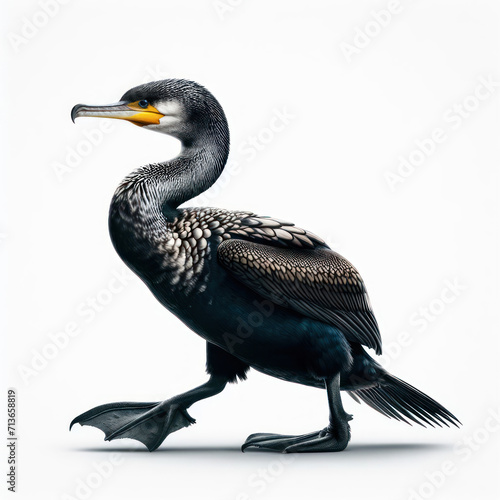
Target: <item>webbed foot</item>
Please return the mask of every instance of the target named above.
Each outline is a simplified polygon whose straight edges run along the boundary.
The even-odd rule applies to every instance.
[[[182,406],[168,400],[160,403],[134,403],[130,402],[105,404],[96,407],[76,417],[70,424],[70,429],[76,423],[96,427],[104,432],[106,441],[123,438],[129,438],[137,440],[146,445],[149,451],[153,451],[158,448],[167,436],[171,433],[196,422]]]
[[[321,431],[297,436],[261,433],[250,435],[242,446],[242,451],[254,448],[269,451],[274,451],[284,453],[325,452],[335,452],[342,451],[346,448],[350,438],[350,427],[346,421],[344,425],[334,428],[330,425]]]
[[[97,427],[105,433],[105,440],[110,441],[114,439],[125,438],[135,439],[145,444],[150,451],[157,449],[169,434],[194,423],[194,419],[188,414],[187,409],[197,401],[216,395],[224,389],[228,381],[227,377],[212,375],[206,383],[200,386],[161,402],[145,403],[137,403],[127,402],[106,404],[94,408],[76,417],[70,424],[70,429],[76,423]]]

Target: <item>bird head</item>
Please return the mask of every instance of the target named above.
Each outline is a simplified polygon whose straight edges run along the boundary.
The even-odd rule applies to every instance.
[[[224,114],[218,102],[204,87],[192,81],[176,79],[168,79],[140,85],[131,89],[124,94],[118,102],[107,105],[90,105],[78,104],[72,108],[71,117],[74,122],[77,117],[100,117],[126,120],[136,125],[173,136],[184,142],[188,141],[193,137],[199,136],[203,129],[212,121],[221,119],[225,122]]]

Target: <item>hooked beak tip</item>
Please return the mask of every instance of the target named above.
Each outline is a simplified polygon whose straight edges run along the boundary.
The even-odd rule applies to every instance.
[[[83,106],[80,104],[78,104],[74,106],[71,111],[71,119],[73,123],[75,123],[75,119],[78,117],[78,113],[79,109]]]

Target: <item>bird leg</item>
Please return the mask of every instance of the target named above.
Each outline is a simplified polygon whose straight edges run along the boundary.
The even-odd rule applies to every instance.
[[[105,432],[105,440],[110,441],[114,439],[125,438],[135,439],[145,444],[150,451],[157,449],[167,436],[177,430],[195,423],[194,419],[187,413],[187,409],[197,401],[216,395],[224,389],[227,383],[226,377],[212,375],[207,383],[184,393],[180,394],[162,402],[144,403],[123,402],[100,405],[78,416],[71,422],[70,429],[75,423],[97,427]]]
[[[345,449],[350,439],[350,428],[348,422],[353,417],[344,411],[340,395],[340,373],[329,379],[325,380],[325,384],[327,391],[330,414],[330,421],[328,426],[324,429],[320,431],[298,436],[260,433],[250,435],[242,447],[242,451],[251,448],[289,453],[296,452],[314,452],[341,451]]]

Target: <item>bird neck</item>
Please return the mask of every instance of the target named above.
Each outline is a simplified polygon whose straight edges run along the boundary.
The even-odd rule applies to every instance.
[[[180,205],[204,192],[214,184],[222,173],[228,157],[229,149],[229,133],[222,136],[207,133],[182,142],[182,148],[180,154],[172,160],[159,165],[161,171],[156,183],[158,195],[157,199],[164,214],[175,213]]]
[[[211,123],[203,130],[199,129],[193,137],[181,139],[182,147],[180,154],[172,160],[161,163],[147,165],[136,170],[124,179],[115,192],[111,204],[109,218],[109,226],[111,238],[115,247],[124,260],[129,263],[138,259],[141,253],[151,250],[161,241],[165,240],[172,231],[172,223],[178,214],[178,206],[205,191],[215,182],[222,172],[229,153],[229,134],[226,119]]]

